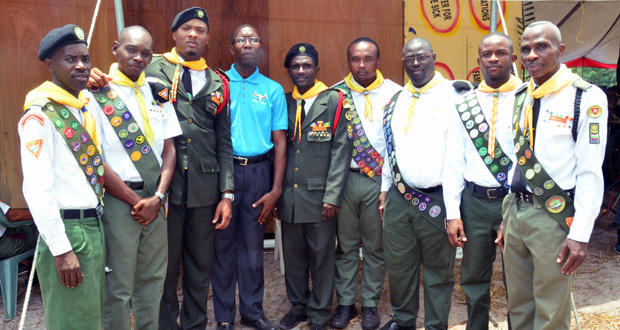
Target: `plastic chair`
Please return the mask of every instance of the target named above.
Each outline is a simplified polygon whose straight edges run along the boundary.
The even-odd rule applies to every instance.
[[[24,259],[34,255],[35,249],[32,249],[23,253],[0,261],[0,286],[4,308],[5,318],[7,320],[14,318],[16,314],[17,296],[18,264]],[[0,211],[0,225],[11,228],[32,224],[34,221],[22,221],[14,223],[9,221],[6,217],[3,212]]]

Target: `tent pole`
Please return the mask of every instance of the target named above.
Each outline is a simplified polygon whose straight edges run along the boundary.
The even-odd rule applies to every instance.
[[[114,0],[115,13],[117,30],[118,37],[120,38],[120,34],[122,30],[123,30],[125,26],[123,8],[122,0]]]
[[[489,32],[492,33],[496,32],[497,24],[497,10],[498,2],[493,0],[490,1],[491,6],[490,13],[490,27]]]

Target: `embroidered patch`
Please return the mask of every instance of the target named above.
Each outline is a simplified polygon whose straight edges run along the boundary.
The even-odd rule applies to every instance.
[[[599,124],[597,123],[590,123],[589,129],[590,127],[590,139],[589,143],[592,144],[600,144]]]
[[[596,118],[600,117],[602,113],[602,109],[600,106],[596,105],[589,107],[587,111],[588,116],[593,117],[591,118]]]
[[[254,101],[260,102],[258,103],[264,104],[263,101],[267,100],[268,96],[267,94],[261,95],[259,94],[255,91],[253,94],[253,96],[257,99]]]
[[[566,206],[564,198],[560,196],[552,196],[546,201],[545,205],[548,211],[555,214],[555,213],[559,213],[564,210],[565,206]]]
[[[26,143],[26,147],[31,154],[36,158],[38,159],[39,156],[42,150],[43,140],[44,139],[38,139]]]
[[[26,122],[32,119],[37,121],[38,122],[42,125],[44,124],[44,120],[43,117],[37,114],[27,114],[22,120],[22,128],[25,126]]]
[[[158,95],[162,97],[163,99],[168,100],[168,88],[166,88],[164,89],[159,92],[158,91]]]
[[[221,93],[218,91],[211,93],[211,100],[219,106],[223,101],[223,97]],[[257,97],[260,103],[261,100],[262,101],[261,97],[255,91],[255,97]],[[266,99],[266,93],[264,98]]]
[[[566,223],[568,226],[570,228],[573,222],[574,218],[575,217],[567,217],[566,219]]]

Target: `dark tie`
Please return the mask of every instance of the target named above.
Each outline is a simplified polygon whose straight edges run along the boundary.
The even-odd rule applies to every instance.
[[[305,106],[305,102],[306,104],[305,100],[302,100],[301,105],[301,123],[303,123],[305,119],[306,115]]]
[[[512,182],[511,187],[511,191],[517,193],[524,193],[528,192],[526,187],[528,186],[526,181],[522,174],[520,169],[518,167],[514,173]],[[539,117],[540,107],[540,99],[535,97],[532,109],[533,113],[532,117],[533,131],[534,145],[536,142],[536,138],[535,140],[537,123]]]
[[[191,77],[191,74],[188,67],[184,67],[183,66],[184,70],[182,77],[182,82],[186,91],[188,93],[188,97],[190,100],[193,94],[192,89]]]

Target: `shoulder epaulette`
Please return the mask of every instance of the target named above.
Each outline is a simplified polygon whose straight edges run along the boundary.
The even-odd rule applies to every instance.
[[[38,98],[32,102],[31,103],[29,106],[29,108],[32,106],[37,106],[42,108],[51,101],[47,98],[43,97],[39,98]]]
[[[169,101],[169,86],[163,81],[155,76],[147,76],[146,79],[151,89],[153,98],[160,103],[165,103]]]
[[[452,84],[453,88],[455,89],[457,93],[461,93],[466,91],[473,90],[478,87],[477,86],[477,85],[469,81],[465,80],[455,80]]]
[[[212,69],[223,79],[227,79],[225,80],[230,81],[230,79],[229,77],[224,70],[217,68],[219,69]]]
[[[573,86],[580,89],[585,91],[585,90],[589,89],[592,85],[580,77],[579,77],[573,81],[572,86]]]

